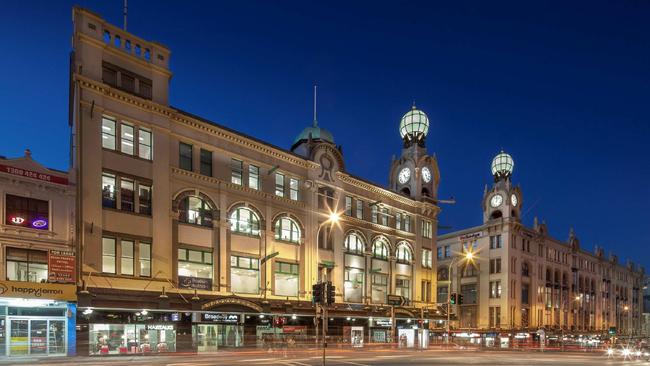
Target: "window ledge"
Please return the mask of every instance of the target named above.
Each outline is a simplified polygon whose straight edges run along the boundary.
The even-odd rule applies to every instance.
[[[278,238],[274,238],[275,241],[281,243],[285,244],[289,244],[299,246],[301,245],[301,243],[300,241],[296,242],[296,241],[285,240]]]
[[[102,208],[108,211],[114,212],[121,213],[138,216],[143,217],[150,218],[153,217],[149,214],[145,214],[132,211],[128,211],[115,208],[102,206]]]
[[[210,226],[199,224],[191,223],[179,220],[179,224],[187,225],[192,227],[196,227],[206,229],[210,229],[211,231],[214,227],[214,225],[210,225]]]
[[[259,239],[261,236],[260,234],[254,235],[256,234],[251,234],[243,232],[234,231],[230,230],[231,234],[235,235],[240,236],[246,237]]]
[[[112,149],[104,147],[102,147],[102,150],[105,151],[115,153],[119,155],[127,157],[134,158],[140,161],[151,163],[153,162],[153,159],[146,159],[134,154],[133,155],[129,154],[123,152],[118,149]]]

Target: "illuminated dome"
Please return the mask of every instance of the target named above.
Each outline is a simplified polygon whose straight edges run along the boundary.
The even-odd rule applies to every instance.
[[[427,115],[422,111],[418,109],[413,105],[412,109],[409,111],[402,117],[400,125],[400,134],[402,139],[408,138],[409,140],[414,139],[418,140],[426,136],[428,132],[429,126],[429,121]]]
[[[514,162],[511,156],[502,150],[492,161],[491,168],[492,175],[498,178],[499,177],[508,177],[512,174],[514,166]]]

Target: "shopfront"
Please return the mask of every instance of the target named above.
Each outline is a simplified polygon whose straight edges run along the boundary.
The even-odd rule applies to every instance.
[[[192,329],[194,342],[197,346],[197,352],[213,352],[225,348],[235,348],[244,346],[244,334],[243,315],[239,314],[217,313],[195,313],[193,316],[193,325]]]
[[[75,334],[76,304],[70,301],[75,300],[76,285],[71,285],[9,281],[0,281],[0,355],[5,357],[36,356],[56,356],[75,355]]]
[[[176,324],[154,323],[150,324],[90,324],[89,331],[90,338],[89,341],[91,355],[128,354],[142,354],[172,352],[176,351]]]

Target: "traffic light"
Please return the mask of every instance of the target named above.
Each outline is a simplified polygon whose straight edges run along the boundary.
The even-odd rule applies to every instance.
[[[459,294],[457,298],[459,306],[460,305],[464,304],[463,303],[463,295],[461,294]]]
[[[455,305],[456,303],[457,294],[456,293],[452,293],[450,296],[450,303],[451,305]]]
[[[335,303],[335,286],[332,285],[332,282],[328,281],[327,283],[326,298],[326,303],[327,305],[331,305]]]
[[[324,284],[322,283],[317,283],[312,286],[313,301],[312,299],[313,304],[322,304],[324,299],[323,296],[323,290]]]

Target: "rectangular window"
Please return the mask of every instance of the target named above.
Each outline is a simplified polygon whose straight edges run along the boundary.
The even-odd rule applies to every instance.
[[[179,167],[184,170],[191,171],[193,170],[193,147],[192,145],[180,142],[179,145]]]
[[[138,186],[139,192],[138,196],[139,202],[139,213],[146,215],[151,215],[151,186],[139,183]]]
[[[372,293],[371,295],[373,304],[381,304],[386,303],[387,297],[388,281],[388,277],[386,274],[382,274],[378,273],[372,275]]]
[[[138,138],[139,142],[138,152],[140,158],[148,160],[152,160],[152,135],[151,131],[146,129],[140,128],[139,130],[139,134]]]
[[[438,247],[437,250],[437,259],[442,259],[443,257],[443,247]]]
[[[461,285],[461,293],[463,297],[463,304],[469,305],[472,304],[476,304],[477,299],[476,292],[477,294],[476,288],[476,284],[467,284],[465,285]]]
[[[290,195],[290,199],[295,201],[299,200],[299,180],[292,178],[290,178],[289,183]]]
[[[522,282],[521,291],[521,303],[527,305],[528,305],[530,301],[529,286],[528,284],[523,284]]]
[[[431,239],[432,237],[432,223],[429,221],[423,221],[422,224],[422,235],[424,238]]]
[[[116,150],[116,121],[105,116],[104,116],[102,120],[102,147],[107,149]]]
[[[241,160],[235,159],[233,158],[231,161],[231,183],[238,185],[242,185],[242,181],[243,163]]]
[[[439,303],[447,303],[448,299],[448,286],[444,285],[446,286],[437,286],[436,302]]]
[[[432,251],[428,249],[423,249],[422,252],[422,266],[425,268],[432,268]]]
[[[352,215],[352,197],[348,196],[345,196],[345,215],[350,216]]]
[[[402,230],[402,217],[401,213],[396,213],[395,216],[395,226],[397,230]]]
[[[37,282],[46,282],[48,279],[48,252],[45,251],[8,247],[6,249],[6,279],[10,281]]]
[[[325,225],[320,231],[318,237],[318,247],[321,249],[331,250],[332,248],[331,226],[329,225]]]
[[[425,302],[431,302],[431,282],[426,280],[421,281],[421,300]]]
[[[381,224],[385,226],[388,226],[388,223],[389,211],[387,208],[383,208],[380,212],[381,212]]]
[[[489,283],[490,293],[490,298],[500,298],[502,289],[501,285],[501,281],[493,281]]]
[[[490,249],[497,249],[502,248],[502,239],[501,235],[493,235],[495,236],[490,236]]]
[[[34,229],[43,230],[49,230],[50,226],[49,207],[49,201],[7,194],[5,197],[6,214],[5,225],[18,226]]]
[[[494,259],[490,259],[489,269],[490,273],[491,274],[496,274],[501,273],[501,258],[492,258]]]
[[[121,274],[126,275],[134,275],[134,242],[127,240],[121,240],[120,263],[120,270]]]
[[[152,86],[151,82],[145,81],[141,79],[139,79],[139,95],[146,99],[151,99],[152,97]]]
[[[209,279],[212,279],[213,270],[212,261],[212,251],[191,249],[179,248],[178,259],[178,276]]]
[[[124,90],[133,93],[135,90],[135,78],[122,72],[121,73],[121,83],[120,87]]]
[[[134,212],[134,181],[129,179],[121,178],[120,181],[120,206],[121,210],[125,211]]]
[[[363,219],[363,209],[364,201],[357,199],[356,202],[356,217],[359,219]]]
[[[376,205],[371,205],[371,219],[372,223],[378,223],[378,209]]]
[[[344,274],[344,301],[346,302],[361,303],[363,298],[364,278],[365,275],[363,269],[348,267],[346,267]]]
[[[249,257],[231,256],[231,291],[235,293],[258,294],[260,289],[259,259]]]
[[[410,278],[402,277],[397,277],[396,279],[395,294],[399,296],[402,296],[408,300],[409,298],[410,300]]]
[[[284,175],[280,173],[276,173],[275,176],[275,195],[280,197],[284,197],[284,193],[285,177]]]
[[[407,215],[404,215],[403,220],[404,218],[404,231],[409,232],[411,232],[411,217]]]
[[[151,277],[151,243],[140,242],[139,245],[140,276],[145,277]]]
[[[500,307],[496,306],[498,307],[489,307],[489,327],[492,328],[496,328],[500,327]]]
[[[281,296],[296,297],[298,296],[299,275],[299,264],[282,262],[277,261],[275,264],[275,295]]]
[[[258,167],[254,165],[249,165],[249,169],[248,170],[249,174],[248,179],[248,184],[249,188],[257,190],[260,190],[260,182],[259,171],[259,167]]]
[[[116,273],[116,239],[104,237],[102,240],[102,272],[107,273]]]
[[[319,209],[334,209],[334,191],[331,189],[327,187],[320,187],[318,191],[318,195]]]
[[[134,138],[135,140],[134,131],[134,127],[131,125],[122,122],[121,127],[121,152],[130,155],[134,155]]]
[[[113,208],[117,208],[116,201],[116,180],[115,175],[104,173],[102,176],[102,203],[103,207]]]
[[[445,258],[447,258],[451,257],[451,255],[450,246],[448,245],[447,244],[444,248],[445,253],[444,254]]]
[[[212,177],[213,172],[212,171],[212,152],[204,149],[200,149],[200,174],[207,176]]]

